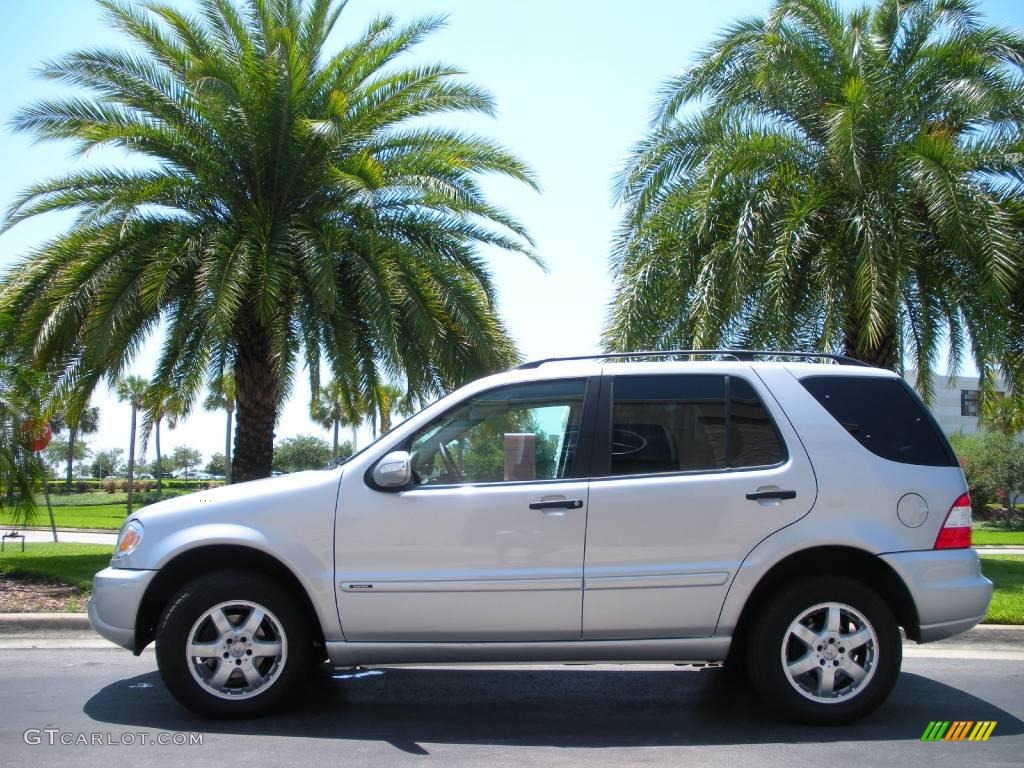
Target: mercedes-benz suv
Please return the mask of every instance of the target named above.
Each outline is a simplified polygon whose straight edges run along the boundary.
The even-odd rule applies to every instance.
[[[97,632],[137,654],[155,639],[157,662],[167,687],[184,706],[207,716],[247,716],[269,711],[305,681],[310,665],[326,660],[336,667],[382,664],[476,662],[722,662],[743,672],[778,711],[808,722],[845,722],[881,705],[899,676],[903,632],[918,643],[938,640],[974,627],[987,611],[992,589],[970,544],[970,503],[964,477],[947,440],[912,389],[899,376],[837,357],[799,353],[672,352],[541,361],[471,383],[423,410],[338,467],[214,489],[154,504],[131,516],[122,529],[110,567],[97,574],[88,613]]]

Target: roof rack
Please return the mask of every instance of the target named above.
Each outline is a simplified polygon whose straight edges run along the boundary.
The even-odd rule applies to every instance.
[[[758,358],[765,357],[806,358],[829,361],[841,365],[865,367],[873,367],[866,363],[846,356],[814,352],[765,350],[767,351],[719,349],[688,349],[686,350],[655,350],[647,351],[602,353],[587,355],[548,358],[527,362],[517,366],[514,370],[534,369],[548,363],[570,361],[625,358],[629,359],[655,357],[730,357],[736,361],[753,361]]]

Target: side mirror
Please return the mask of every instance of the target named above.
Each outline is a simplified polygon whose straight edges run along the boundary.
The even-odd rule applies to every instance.
[[[396,489],[408,485],[412,479],[411,457],[407,451],[394,451],[385,455],[375,466],[372,473],[374,483],[381,488],[388,489]]]

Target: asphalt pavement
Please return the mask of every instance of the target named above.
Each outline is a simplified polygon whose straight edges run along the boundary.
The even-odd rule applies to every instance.
[[[813,729],[781,721],[727,671],[665,665],[604,665],[506,667],[378,668],[336,677],[325,667],[316,674],[293,709],[281,715],[243,722],[202,721],[181,708],[162,687],[151,648],[138,657],[105,645],[89,645],[86,632],[51,632],[43,639],[6,631],[0,641],[0,759],[4,766],[268,766],[541,766],[757,766],[761,768],[835,765],[1022,766],[1024,758],[1024,652],[1018,630],[978,629],[963,642],[908,647],[903,671],[893,695],[879,711],[854,726]],[[997,721],[988,742],[920,742],[920,737],[931,720]]]

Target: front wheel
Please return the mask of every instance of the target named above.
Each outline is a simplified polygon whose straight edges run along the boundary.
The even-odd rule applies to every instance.
[[[207,717],[246,717],[260,715],[274,708],[306,677],[311,639],[308,622],[289,593],[265,577],[244,571],[219,571],[199,578],[182,588],[171,600],[157,630],[156,657],[163,680],[176,699],[190,710]]]
[[[748,648],[748,667],[752,682],[763,698],[789,718],[809,723],[830,724],[848,723],[866,715],[883,703],[895,685],[902,661],[902,644],[897,623],[886,603],[875,592],[859,582],[844,577],[820,577],[809,583],[790,587],[774,598],[756,621]]]

